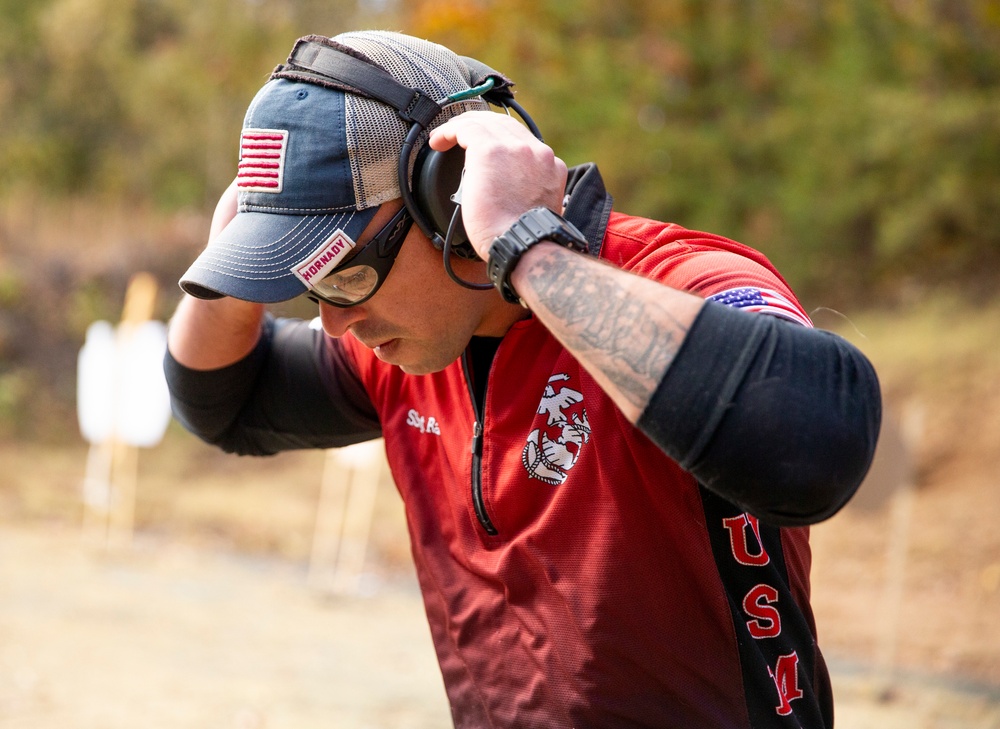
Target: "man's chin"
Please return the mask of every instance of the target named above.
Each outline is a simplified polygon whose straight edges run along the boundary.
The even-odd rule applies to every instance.
[[[399,369],[409,375],[425,375],[434,373],[443,370],[448,365],[440,366],[432,366],[416,364],[398,364]]]
[[[448,359],[444,358],[438,358],[431,360],[426,360],[418,362],[393,363],[405,373],[409,375],[426,375],[442,371],[459,359],[460,355]]]
[[[373,349],[375,356],[384,363],[396,366],[407,375],[425,375],[440,372],[460,358],[461,350],[454,354],[447,354],[440,350],[429,351],[424,347],[411,340],[393,339]]]

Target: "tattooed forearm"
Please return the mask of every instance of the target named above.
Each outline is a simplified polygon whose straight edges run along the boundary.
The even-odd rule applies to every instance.
[[[546,325],[577,357],[598,370],[630,404],[639,409],[645,406],[676,354],[687,332],[691,319],[688,305],[680,318],[671,310],[670,299],[680,293],[578,255],[557,251],[533,258],[526,272],[526,288],[530,288],[533,311],[542,318]]]

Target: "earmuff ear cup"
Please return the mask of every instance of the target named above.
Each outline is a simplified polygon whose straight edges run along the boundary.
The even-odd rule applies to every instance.
[[[413,172],[413,196],[420,211],[441,239],[445,238],[457,204],[451,199],[460,186],[464,169],[465,151],[458,145],[444,152],[435,151],[426,145],[418,153]],[[459,211],[452,239],[452,252],[462,258],[474,259],[479,258],[469,242]]]

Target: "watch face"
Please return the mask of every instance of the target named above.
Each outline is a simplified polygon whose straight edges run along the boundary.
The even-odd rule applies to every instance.
[[[549,227],[547,234],[543,234],[540,238],[552,240],[565,247],[583,252],[587,251],[587,241],[577,228],[570,222],[548,209],[540,210],[546,223]]]

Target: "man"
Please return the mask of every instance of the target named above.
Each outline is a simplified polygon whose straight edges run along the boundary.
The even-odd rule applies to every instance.
[[[187,293],[172,322],[166,365],[178,418],[201,437],[230,451],[257,455],[301,447],[335,447],[384,435],[389,465],[406,506],[414,560],[456,727],[832,727],[832,697],[809,606],[808,524],[829,517],[850,498],[869,466],[880,422],[877,376],[863,356],[837,336],[814,330],[785,282],[761,254],[724,238],[616,213],[593,164],[570,170],[517,119],[487,110],[479,95],[511,105],[506,78],[438,46],[397,34],[362,32],[302,39],[250,105],[242,132],[240,174],[215,211],[209,245],[180,282]],[[425,127],[433,151],[465,148],[465,169],[459,192],[468,257],[451,256],[457,225],[431,227],[414,189]],[[319,327],[266,316],[263,304],[305,293],[319,301]]]

